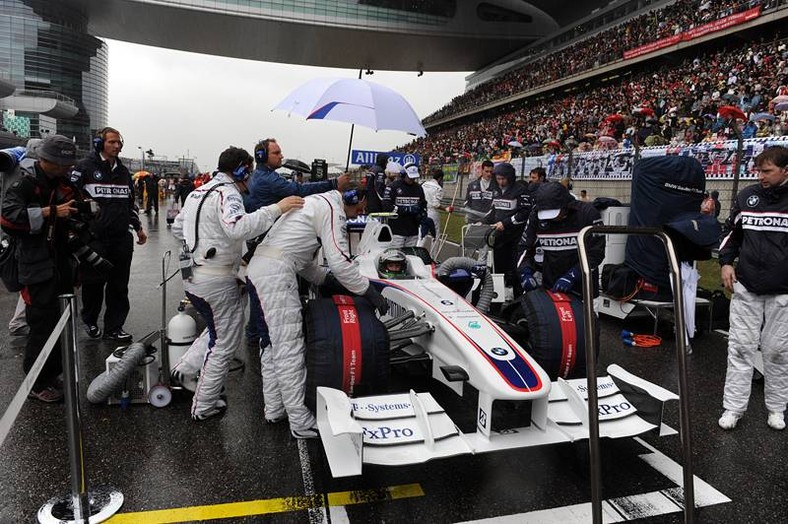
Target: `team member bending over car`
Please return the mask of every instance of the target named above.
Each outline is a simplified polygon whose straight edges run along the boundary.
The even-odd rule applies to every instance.
[[[782,431],[785,427],[784,413],[788,399],[788,272],[784,269],[788,256],[788,148],[778,146],[766,149],[755,158],[760,183],[752,185],[739,192],[733,204],[719,252],[722,283],[733,294],[730,309],[730,322],[727,371],[723,399],[724,412],[719,420],[719,425],[724,429],[733,429],[748,407],[753,369],[753,357],[760,346],[763,355],[765,404],[769,413],[767,423],[773,429]],[[734,269],[733,264],[738,255],[738,263]]]
[[[248,276],[258,294],[269,329],[271,345],[263,350],[261,360],[266,422],[274,423],[289,419],[291,434],[298,439],[318,437],[315,417],[304,404],[306,375],[304,338],[302,330],[302,317],[297,278],[298,274],[314,284],[324,284],[327,278],[335,279],[352,293],[366,296],[383,315],[387,310],[387,303],[369,280],[361,275],[357,266],[348,257],[348,246],[346,220],[358,216],[365,207],[365,194],[356,187],[343,193],[336,191],[306,197],[304,207],[279,219],[257,248],[248,268]],[[321,267],[317,255],[321,248],[329,268]]]
[[[537,266],[535,257],[538,247],[543,251],[542,276],[542,285],[557,292],[582,294],[582,282],[577,249],[577,237],[580,230],[589,225],[602,225],[602,219],[599,211],[590,204],[576,200],[562,184],[554,182],[540,184],[535,194],[535,204],[528,221],[520,247],[519,266],[523,290],[527,292],[537,288],[538,284],[534,276]],[[598,294],[598,284],[597,268],[604,258],[605,252],[605,237],[601,235],[592,235],[587,244],[589,264],[593,271],[594,295]]]
[[[291,196],[249,214],[245,213],[241,192],[246,190],[245,185],[253,158],[243,149],[232,147],[220,154],[217,172],[211,181],[190,193],[182,210],[176,218],[172,228],[174,236],[184,242],[183,256],[191,257],[193,264],[190,278],[184,280],[185,293],[207,324],[205,331],[191,346],[173,369],[173,377],[181,383],[200,371],[191,410],[194,420],[202,420],[225,411],[226,403],[220,395],[233,355],[240,342],[243,309],[237,276],[237,272],[244,242],[265,232],[281,214],[304,205],[301,197]]]

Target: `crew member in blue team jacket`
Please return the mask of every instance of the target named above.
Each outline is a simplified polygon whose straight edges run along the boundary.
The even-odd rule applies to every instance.
[[[244,196],[244,205],[247,213],[251,213],[263,207],[274,204],[289,196],[298,196],[303,197],[336,189],[343,192],[348,185],[350,178],[346,173],[335,179],[300,184],[294,181],[285,179],[276,170],[282,166],[284,161],[282,150],[275,138],[268,138],[261,141],[255,146],[254,153],[256,168],[250,178],[248,185],[248,194]],[[264,316],[251,281],[247,278],[247,284],[250,289],[249,297],[250,301],[250,323],[246,331],[247,342],[251,342],[255,339],[259,339],[259,346],[261,350],[270,345],[270,341]],[[263,239],[259,238],[251,243],[255,245]]]

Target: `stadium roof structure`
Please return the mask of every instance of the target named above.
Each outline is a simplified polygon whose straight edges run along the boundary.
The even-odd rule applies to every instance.
[[[527,0],[307,0],[288,2],[277,0],[61,0],[84,13],[88,20],[90,33],[96,36],[173,49],[238,58],[315,66],[409,71],[466,71],[478,69],[618,0]]]

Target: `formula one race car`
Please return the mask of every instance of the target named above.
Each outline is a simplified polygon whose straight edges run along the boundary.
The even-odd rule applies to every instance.
[[[451,259],[437,268],[420,256],[391,250],[391,232],[387,224],[369,221],[358,246],[356,259],[362,274],[370,278],[390,303],[389,313],[380,320],[388,332],[390,344],[413,356],[429,359],[432,377],[463,397],[467,384],[478,391],[474,432],[462,432],[430,393],[405,393],[349,398],[347,394],[365,369],[360,361],[364,337],[352,330],[363,321],[354,308],[354,302],[335,298],[341,325],[333,339],[341,339],[341,389],[313,383],[312,392],[320,433],[333,476],[337,477],[361,474],[362,464],[397,465],[420,463],[436,458],[522,447],[568,442],[588,438],[589,428],[585,379],[551,381],[548,374],[531,355],[484,312],[493,292],[482,288],[477,306],[471,304],[464,288],[459,293],[440,280],[448,272],[460,267],[470,272],[475,260]],[[675,394],[637,377],[614,365],[598,381],[600,436],[614,438],[633,436],[654,430],[668,435],[676,432],[661,423],[663,402],[679,398]],[[555,311],[567,321],[578,313],[569,307]],[[492,286],[488,276],[481,287]],[[387,366],[390,348],[385,348]]]

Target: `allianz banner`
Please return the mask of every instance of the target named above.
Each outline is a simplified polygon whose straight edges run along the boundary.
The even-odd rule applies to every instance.
[[[378,154],[383,152],[379,151],[361,150],[352,150],[350,163],[353,165],[374,165]],[[384,152],[389,155],[389,161],[395,161],[404,166],[406,163],[414,163],[420,166],[421,164],[421,157],[417,154],[397,152]]]

